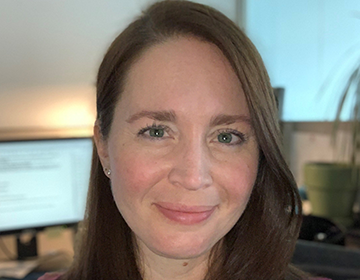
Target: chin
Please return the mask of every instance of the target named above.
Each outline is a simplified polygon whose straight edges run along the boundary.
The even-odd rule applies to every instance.
[[[194,233],[198,236],[191,235],[186,237],[168,237],[159,239],[151,244],[154,246],[148,246],[153,252],[159,255],[163,256],[167,258],[178,259],[192,259],[200,257],[209,253],[214,244],[205,238],[201,238],[198,234]]]

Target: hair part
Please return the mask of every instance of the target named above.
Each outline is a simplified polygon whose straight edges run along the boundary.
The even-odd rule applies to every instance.
[[[258,172],[252,194],[243,215],[222,241],[213,248],[205,280],[264,279],[302,279],[301,275],[288,267],[290,263],[301,222],[301,203],[295,182],[282,155],[276,104],[267,72],[261,58],[256,49],[247,37],[234,23],[221,13],[207,6],[186,1],[163,1],[152,5],[136,20],[127,27],[113,42],[107,52],[99,69],[97,83],[97,119],[102,137],[106,140],[110,133],[115,107],[121,97],[131,66],[151,47],[177,37],[192,37],[216,45],[228,60],[240,81],[245,94],[260,152]],[[82,241],[72,268],[62,279],[142,279],[137,262],[137,249],[130,229],[117,209],[111,192],[109,179],[104,175],[96,150],[94,148],[89,192]]]

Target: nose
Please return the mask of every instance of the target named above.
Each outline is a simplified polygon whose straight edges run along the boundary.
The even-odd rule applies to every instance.
[[[210,158],[207,146],[199,141],[190,141],[190,143],[184,144],[179,146],[177,150],[173,159],[174,162],[171,170],[169,174],[169,181],[174,185],[181,186],[189,190],[196,190],[210,186],[213,182],[211,171],[211,165]]]

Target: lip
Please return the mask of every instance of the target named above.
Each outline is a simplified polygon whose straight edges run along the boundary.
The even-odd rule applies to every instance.
[[[189,206],[177,204],[167,203],[155,203],[155,205],[160,212],[168,219],[180,224],[187,225],[194,225],[203,222],[209,218],[213,213],[216,207],[217,206]]]

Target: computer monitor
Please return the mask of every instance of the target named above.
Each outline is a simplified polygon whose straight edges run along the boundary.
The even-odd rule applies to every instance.
[[[28,230],[38,231],[50,226],[67,225],[74,225],[83,219],[90,174],[92,151],[92,138],[62,138],[60,139],[40,139],[4,141],[0,141],[0,235],[20,233]],[[18,258],[21,259],[36,254],[36,234],[32,244],[28,245],[32,248],[21,251],[22,244],[18,242]]]

